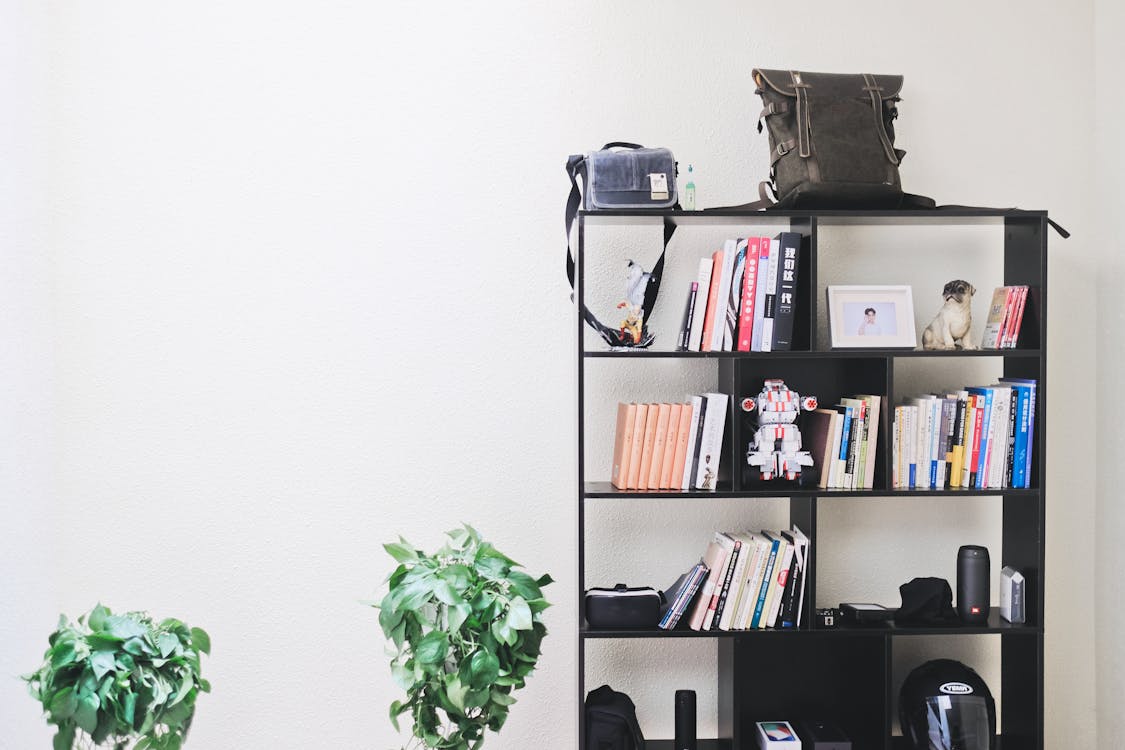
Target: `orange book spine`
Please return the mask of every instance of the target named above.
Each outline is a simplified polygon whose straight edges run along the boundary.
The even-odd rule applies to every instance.
[[[628,470],[626,476],[626,489],[631,490],[638,489],[644,437],[647,422],[648,404],[637,404],[632,441],[630,447],[631,454],[628,464]]]
[[[660,474],[659,488],[663,490],[671,488],[672,477],[675,465],[675,455],[677,447],[677,438],[681,420],[681,415],[683,408],[683,404],[671,404]]]
[[[648,481],[652,465],[654,444],[656,438],[659,404],[649,404],[648,407],[639,468],[639,473],[636,490],[645,491],[650,488]]]
[[[612,485],[619,489],[625,489],[628,475],[628,462],[631,455],[631,448],[636,412],[636,404],[618,403],[617,423],[611,480]]]
[[[723,259],[723,251],[719,250],[712,254],[713,263],[712,272],[704,321],[700,351],[711,351],[711,340],[715,323],[716,311],[719,295],[719,284],[722,273]]]
[[[675,449],[672,472],[669,483],[669,489],[680,489],[688,454],[688,441],[691,429],[692,413],[692,407],[691,403],[684,403],[681,407],[675,442]]]
[[[648,490],[655,490],[660,488],[660,483],[665,444],[671,411],[671,404],[662,403],[657,405],[657,410],[656,432],[654,437],[651,462],[648,477]]]

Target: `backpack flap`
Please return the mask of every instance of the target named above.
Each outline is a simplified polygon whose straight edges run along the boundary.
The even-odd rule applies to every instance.
[[[761,118],[769,129],[771,149],[771,175],[782,204],[829,208],[877,208],[897,206],[902,196],[898,165],[905,152],[895,149],[893,126],[903,80],[902,75],[834,74],[754,69],[754,78],[765,106]]]
[[[668,148],[638,148],[623,151],[605,149],[588,154],[586,162],[588,176],[585,209],[670,209],[677,203],[675,159]]]

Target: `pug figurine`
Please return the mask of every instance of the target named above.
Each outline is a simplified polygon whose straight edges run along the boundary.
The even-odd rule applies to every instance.
[[[976,289],[967,281],[958,279],[950,281],[944,286],[942,294],[944,304],[932,322],[923,332],[922,342],[924,350],[953,350],[959,348],[965,350],[975,350],[979,348],[970,338],[971,320],[971,301]]]

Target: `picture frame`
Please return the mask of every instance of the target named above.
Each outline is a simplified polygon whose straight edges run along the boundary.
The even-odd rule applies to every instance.
[[[832,349],[853,348],[914,349],[917,343],[911,286],[906,285],[828,285],[827,292],[830,341]]]

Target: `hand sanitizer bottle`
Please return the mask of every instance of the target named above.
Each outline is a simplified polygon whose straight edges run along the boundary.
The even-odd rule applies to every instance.
[[[694,182],[693,165],[689,164],[688,169],[688,179],[685,187],[682,205],[683,210],[688,211],[692,211],[696,210],[696,187]]]

